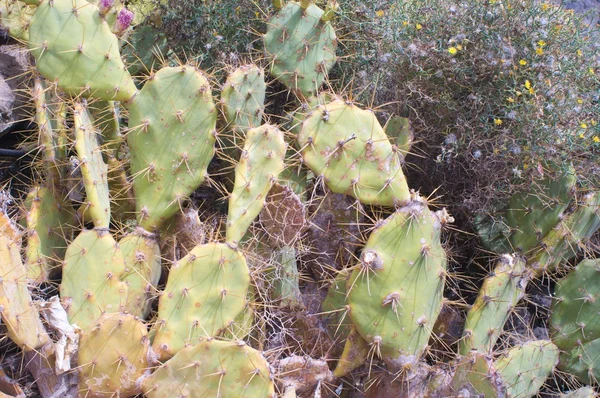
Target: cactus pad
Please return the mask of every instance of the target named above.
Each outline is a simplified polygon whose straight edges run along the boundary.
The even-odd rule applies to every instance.
[[[230,325],[246,306],[246,296],[249,285],[250,277],[245,258],[241,253],[222,243],[212,243],[197,246],[186,256],[174,264],[170,271],[166,287],[160,298],[153,347],[161,359],[167,359],[186,346],[195,344],[202,339],[215,336],[226,327]]]
[[[229,200],[229,209],[227,221],[227,242],[238,243],[242,238],[251,224],[263,208],[266,197],[278,176],[284,168],[284,158],[287,147],[284,138],[283,132],[273,125],[264,125],[257,128],[248,130],[243,151],[240,160],[235,169],[235,184]]]
[[[63,265],[63,274],[60,290],[61,299],[69,317],[69,321],[78,325],[81,329],[85,330],[94,326],[98,318],[105,312],[119,312],[124,308],[127,297],[127,286],[121,279],[125,273],[126,268],[122,252],[113,238],[108,232],[101,230],[83,230],[67,248]]]
[[[226,82],[221,91],[221,103],[224,115],[229,128],[236,132],[243,132],[251,128],[259,127],[262,123],[262,119],[264,111],[264,104],[266,92],[266,86],[263,69],[251,64],[242,66],[233,71],[228,77]]]
[[[67,94],[75,96],[84,95],[109,100],[126,101],[132,98],[137,90],[120,57],[117,37],[112,33],[108,25],[100,16],[97,7],[84,0],[44,0],[37,8],[29,26],[29,46],[36,60],[36,65],[41,74],[49,80],[57,83]]]
[[[134,316],[129,314],[108,313],[102,315],[91,330],[85,332],[81,338],[78,353],[78,362],[81,370],[79,392],[82,396],[99,397],[131,397],[141,392],[137,380],[146,373],[150,363],[150,345],[146,326]]]
[[[200,71],[190,66],[163,68],[151,77],[130,105],[129,130],[127,140],[131,154],[131,168],[138,215],[141,219],[139,223],[145,230],[154,231],[181,208],[182,201],[204,181],[208,165],[214,154],[217,113],[216,108],[212,100],[211,91],[208,81]]]
[[[360,264],[353,272],[348,282],[348,302],[351,318],[358,331],[366,341],[376,346],[378,351],[386,361],[416,362],[427,347],[432,328],[442,307],[442,297],[446,272],[446,254],[440,242],[441,221],[438,216],[430,211],[422,200],[417,198],[378,224],[370,236],[363,250]]]
[[[144,380],[142,386],[145,395],[149,398],[158,398],[180,396],[194,398],[214,397],[229,398],[275,398],[274,387],[269,366],[267,362],[260,352],[249,347],[242,342],[229,342],[209,340],[181,350],[175,356],[160,367],[149,377]]]
[[[266,53],[271,62],[271,74],[286,85],[289,89],[300,92],[306,97],[316,94],[336,60],[337,37],[331,23],[322,21],[323,10],[314,4],[304,7],[296,1],[290,1],[268,21],[268,29],[263,38]]]
[[[35,7],[32,7],[24,2],[16,0],[0,0],[0,25],[8,30],[9,35],[18,40],[28,41],[29,36],[28,28],[32,17],[35,11]]]
[[[402,158],[391,144],[373,112],[340,100],[336,100],[327,104],[318,106],[304,122],[298,139],[306,165],[318,176],[323,176],[327,185],[333,192],[352,195],[363,203],[389,206],[402,204],[409,200],[409,189],[401,168]]]

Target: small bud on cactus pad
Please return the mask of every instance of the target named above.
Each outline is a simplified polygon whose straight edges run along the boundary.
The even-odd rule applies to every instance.
[[[114,0],[100,0],[98,4],[99,12],[101,16],[104,16],[109,13],[112,8],[114,4]]]
[[[122,8],[119,13],[115,24],[114,31],[117,35],[119,35],[126,31],[130,26],[134,18],[135,14],[131,11],[125,8]]]

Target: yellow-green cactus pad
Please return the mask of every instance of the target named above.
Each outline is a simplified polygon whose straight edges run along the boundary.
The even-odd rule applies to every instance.
[[[221,91],[221,103],[224,115],[229,129],[236,131],[243,132],[251,128],[259,127],[262,123],[262,119],[264,111],[264,104],[266,92],[266,86],[263,69],[255,65],[251,64],[241,66],[230,73]]]
[[[85,330],[79,343],[78,360],[80,372],[79,392],[81,396],[92,397],[130,397],[142,393],[137,379],[149,372],[150,362],[150,342],[146,325],[130,314],[106,313],[99,318],[90,330]]]
[[[244,256],[238,251],[226,244],[218,243],[211,243],[197,246],[186,256],[174,264],[170,271],[166,286],[160,297],[158,311],[158,318],[155,325],[156,333],[153,343],[153,348],[162,360],[168,359],[186,346],[196,344],[206,338],[213,337],[234,322],[234,319],[246,308],[246,297],[250,280],[249,270]]]
[[[229,199],[229,208],[227,222],[227,242],[237,244],[244,235],[251,224],[263,208],[267,195],[279,175],[284,168],[284,158],[287,148],[283,133],[275,126],[266,124],[257,128],[251,129],[246,133],[246,138],[241,157],[235,168],[235,180],[234,187]]]
[[[168,398],[178,396],[192,398],[218,397],[223,398],[275,398],[274,386],[269,365],[266,360],[260,352],[251,348],[241,341],[237,342],[229,342],[210,340],[183,349],[160,367],[149,377],[143,381],[142,388],[145,395],[149,398]]]
[[[334,192],[353,196],[363,203],[387,206],[403,204],[411,198],[407,183],[401,168],[403,157],[392,145],[373,112],[369,110],[364,110],[351,103],[340,100],[335,101],[320,105],[303,122],[301,131],[298,138],[305,164],[318,176],[322,176],[330,189]]]
[[[133,81],[120,57],[118,40],[106,22],[99,14],[98,8],[84,0],[45,0],[37,7],[30,24],[28,44],[36,61],[37,70],[47,79],[54,82],[69,95],[92,97],[108,100],[127,101],[133,97],[137,91]]]
[[[127,139],[131,155],[131,167],[136,204],[140,226],[149,231],[157,230],[163,223],[180,209],[183,201],[204,181],[209,163],[213,157],[216,134],[217,109],[213,102],[209,83],[202,72],[190,66],[163,68],[151,77],[130,105],[129,128]]]
[[[0,0],[0,25],[5,28],[12,37],[18,40],[28,41],[29,35],[28,28],[32,17],[35,11],[35,7],[30,6],[21,1],[13,0]]]
[[[67,312],[70,322],[76,324],[83,330],[93,327],[100,316],[107,312],[120,312],[124,309],[127,298],[127,284],[121,281],[126,269],[125,263],[122,252],[113,238],[108,232],[101,230],[83,230],[68,247],[65,256],[60,293],[62,302]]]

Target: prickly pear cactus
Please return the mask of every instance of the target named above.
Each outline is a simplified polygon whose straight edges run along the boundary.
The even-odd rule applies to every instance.
[[[0,25],[8,30],[8,32],[14,39],[27,41],[29,37],[28,28],[32,17],[35,11],[35,7],[30,6],[24,2],[15,0],[0,0]]]
[[[600,357],[598,353],[600,348],[600,319],[598,315],[600,308],[600,260],[583,260],[563,279],[558,282],[555,290],[550,323],[552,340],[561,350],[559,368],[577,376],[581,380],[587,383],[600,378]]]
[[[85,330],[93,327],[97,319],[105,312],[121,312],[127,301],[128,291],[127,284],[121,281],[126,271],[126,266],[121,250],[113,238],[107,231],[100,229],[82,231],[68,247],[65,256],[60,291],[61,299],[69,317],[69,321],[78,325],[81,329]]]
[[[82,396],[95,397],[130,397],[140,393],[139,378],[148,373],[151,364],[150,343],[146,326],[134,316],[130,314],[106,313],[97,320],[91,330],[86,331],[81,337],[78,354],[78,361],[81,371],[80,376],[79,391]]]
[[[51,342],[38,313],[27,286],[27,271],[22,262],[20,253],[21,245],[21,234],[6,213],[0,211],[0,318],[7,329],[9,338],[25,351],[30,351],[38,349]]]
[[[400,205],[411,199],[407,183],[401,168],[402,157],[391,144],[373,112],[369,110],[364,110],[351,103],[340,100],[336,100],[329,103],[318,106],[303,123],[298,139],[306,165],[318,176],[323,176],[325,183],[333,192],[351,195],[366,204],[373,204],[387,206]]]
[[[143,381],[142,388],[145,395],[150,398],[162,398],[180,396],[195,398],[214,397],[229,398],[271,398],[275,397],[274,386],[269,366],[267,362],[260,352],[248,347],[243,341],[231,342],[208,340],[189,347],[184,348],[160,367],[149,377]]]
[[[251,224],[263,208],[267,195],[279,175],[284,168],[284,158],[287,148],[282,131],[275,126],[266,124],[257,128],[251,129],[246,133],[245,145],[238,163],[235,169],[235,184],[229,199],[229,208],[227,222],[227,242],[238,244]]]
[[[154,349],[162,360],[168,359],[186,346],[195,344],[203,339],[216,336],[219,332],[231,324],[246,306],[246,297],[250,280],[249,272],[245,258],[240,252],[223,243],[212,243],[197,246],[186,256],[174,264],[170,271],[165,289],[160,296],[157,321],[155,325],[156,333],[153,344]]]
[[[44,0],[38,5],[30,23],[28,44],[35,59],[37,68],[42,75],[49,80],[57,83],[60,88],[70,95],[76,96],[83,95],[108,100],[126,101],[132,98],[137,91],[133,81],[120,57],[118,40],[100,14],[98,8],[84,0]]]
[[[277,79],[285,84],[289,89],[299,92],[307,98],[316,94],[336,60],[336,54],[337,40],[335,32],[329,21],[323,20],[324,11],[310,1],[289,1],[267,22],[268,29],[263,38],[265,51],[271,63],[270,73]],[[330,17],[329,13],[325,18]]]
[[[441,225],[445,220],[430,211],[424,201],[418,197],[407,205],[376,225],[363,250],[359,266],[354,270],[348,282],[348,302],[351,320],[363,338],[375,347],[377,351],[392,368],[416,364],[428,346],[431,330],[442,307],[443,292],[446,273],[446,254],[440,242]]]
[[[518,257],[510,255],[503,255],[489,277],[484,282],[474,303],[468,313],[464,328],[463,337],[459,344],[459,353],[464,356],[473,348],[487,354],[492,352],[498,338],[502,332],[505,324],[512,311],[525,293],[525,289],[532,276],[526,269],[524,260]]]
[[[149,79],[130,105],[129,130],[127,141],[131,155],[131,168],[139,225],[148,231],[154,231],[181,208],[182,202],[204,181],[208,165],[214,154],[214,146],[216,139],[217,111],[212,99],[209,83],[201,71],[187,65],[178,67],[167,67],[160,70]]]
[[[262,119],[264,111],[264,104],[266,92],[266,86],[263,69],[251,64],[241,66],[229,74],[221,92],[221,103],[224,115],[229,128],[235,132],[243,132],[251,128],[259,127],[262,123]]]

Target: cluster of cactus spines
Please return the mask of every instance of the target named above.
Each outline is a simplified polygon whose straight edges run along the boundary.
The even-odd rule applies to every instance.
[[[464,357],[456,370],[451,383],[452,392],[461,396],[472,394],[488,397],[521,397],[525,398],[534,397],[553,370],[558,360],[559,350],[550,340],[533,340],[512,348],[505,354],[493,361],[490,356],[476,351],[472,351]]]
[[[584,196],[581,202],[573,212],[565,216],[562,221],[551,230],[543,239],[537,252],[532,255],[530,261],[531,268],[538,274],[545,272],[552,272],[561,264],[563,264],[577,255],[579,251],[583,248],[589,239],[600,227],[600,192],[592,192]]]
[[[268,193],[279,175],[284,168],[284,159],[287,148],[283,132],[273,125],[266,124],[246,131],[245,143],[239,161],[236,165],[234,188],[230,195],[227,222],[226,241],[235,244],[239,243],[249,227],[262,210]]]
[[[413,201],[376,225],[367,242],[361,255],[360,263],[353,272],[348,282],[348,297],[349,313],[353,323],[363,338],[376,348],[376,352],[390,365],[402,368],[416,364],[427,349],[432,327],[442,307],[443,293],[446,274],[446,254],[440,242],[440,228],[447,220],[429,210],[424,200],[415,197]]]
[[[214,154],[216,135],[217,110],[213,102],[210,85],[208,81],[201,71],[191,66],[166,67],[152,75],[129,106],[129,130],[127,140],[131,155],[131,170],[139,225],[148,231],[154,232],[169,218],[180,210],[183,202],[205,179],[208,165]]]
[[[507,254],[500,257],[497,265],[485,280],[479,291],[479,295],[468,312],[464,328],[463,338],[460,342],[459,354],[466,355],[470,350],[475,349],[485,353],[491,353],[500,335],[509,316],[525,294],[525,289],[532,276],[526,268],[524,258]]]
[[[9,338],[25,351],[33,351],[47,345],[51,340],[43,325],[38,311],[33,301],[27,285],[27,270],[21,259],[21,233],[6,213],[0,211],[0,317],[7,330]]]
[[[275,391],[269,364],[260,352],[246,345],[243,341],[231,342],[208,340],[183,349],[157,369],[152,375],[143,380],[142,387],[144,394],[150,398],[162,398],[178,396],[187,397],[218,397],[275,398]]]
[[[550,321],[551,335],[553,341],[561,350],[561,354],[559,368],[575,375],[583,381],[588,383],[600,379],[600,356],[598,352],[600,345],[600,319],[598,315],[600,308],[600,260],[584,260],[564,278],[558,282],[555,290]]]
[[[127,101],[137,93],[133,80],[127,71],[120,57],[118,39],[101,16],[97,7],[84,0],[44,0],[38,5],[29,25],[29,33],[28,44],[35,59],[38,71],[47,79],[55,83],[66,93],[74,96],[85,95],[107,100]]]
[[[82,212],[89,215],[95,227],[107,229],[110,223],[110,217],[111,213],[108,180],[108,167],[104,161],[99,141],[99,133],[90,118],[85,100],[74,102],[73,116],[74,124],[75,147],[80,163],[81,172],[86,194],[86,200],[82,208]]]
[[[0,0],[0,23],[7,29],[9,34],[15,39],[20,40],[27,41],[29,36],[29,32],[28,30],[31,19],[35,11],[35,7],[30,6],[24,2],[16,0]]]
[[[264,104],[266,93],[266,85],[264,75],[264,70],[253,64],[240,66],[228,75],[227,80],[223,86],[221,92],[221,102],[223,113],[229,129],[236,133],[242,133],[249,129],[261,126],[264,112]]]
[[[146,318],[150,312],[151,299],[156,295],[157,287],[162,272],[160,248],[156,238],[137,229],[136,231],[123,237],[119,242],[119,246],[122,252],[126,266],[126,270],[121,279],[128,285],[128,295],[125,310],[129,313],[142,318]]]
[[[511,196],[506,215],[507,221],[512,230],[509,241],[513,251],[527,252],[534,248],[549,231],[560,222],[563,213],[567,208],[575,191],[576,177],[575,173],[570,170],[565,172],[555,179],[548,177],[534,184],[528,191]]]
[[[69,201],[60,198],[51,189],[44,187],[35,187],[29,193],[25,202],[26,208],[26,220],[27,226],[25,256],[28,280],[40,283],[48,280],[53,270],[63,258],[68,244],[72,237],[75,211]]]
[[[132,397],[142,392],[137,379],[149,373],[152,357],[150,351],[150,342],[147,329],[143,322],[130,314],[107,313],[100,316],[92,328],[82,335],[79,346],[78,359],[80,373],[79,392],[82,396],[97,397]]]
[[[363,203],[387,206],[404,204],[410,200],[410,194],[406,180],[401,168],[401,158],[390,142],[372,110],[362,109],[351,103],[339,99],[323,105],[319,105],[303,123],[298,139],[305,164],[318,176],[322,176],[326,184],[333,192],[351,195]]]
[[[156,332],[153,343],[153,348],[162,360],[170,358],[187,345],[193,345],[206,338],[215,337],[233,322],[246,306],[246,298],[250,280],[250,274],[245,258],[239,251],[224,243],[210,243],[197,246],[186,256],[177,262],[171,267],[166,286],[159,299],[158,316],[155,325]]]
[[[331,12],[326,13],[310,1],[289,1],[269,20],[267,31],[263,38],[266,54],[270,61],[270,73],[290,89],[308,98],[317,94],[319,88],[327,77],[327,73],[336,61],[337,38],[334,29],[328,19],[332,16]]]
[[[121,312],[125,306],[128,295],[128,285],[120,279],[126,274],[126,264],[121,250],[110,233],[103,229],[83,230],[68,247],[65,255],[60,293],[62,302],[68,313],[70,322],[78,325],[81,329],[86,330],[94,326],[98,317],[106,312]]]

